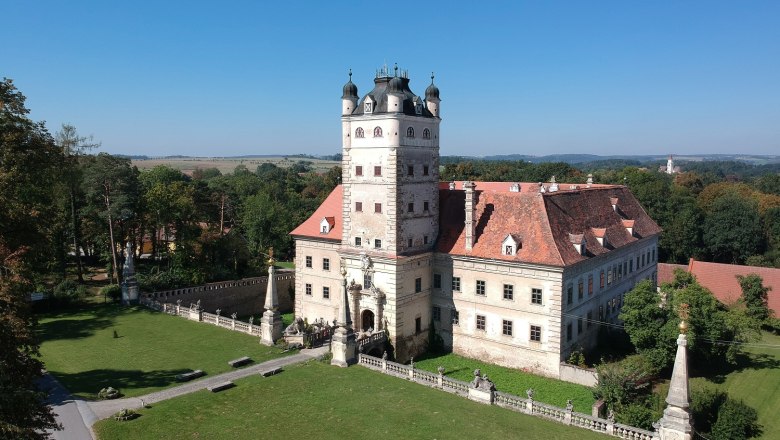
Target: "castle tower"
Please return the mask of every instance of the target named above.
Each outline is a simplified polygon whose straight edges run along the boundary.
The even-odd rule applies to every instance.
[[[439,231],[439,89],[432,84],[427,88],[424,99],[410,90],[408,73],[395,67],[391,70],[385,66],[376,72],[373,89],[358,100],[356,87],[351,80],[344,86],[342,98],[342,118],[343,160],[342,165],[343,211],[342,240],[339,253],[344,260],[349,279],[354,328],[358,332],[388,330],[399,360],[405,360],[423,346],[431,314],[430,297],[434,247]]]
[[[345,86],[342,98],[343,154],[342,172],[344,221],[342,244],[356,250],[393,256],[431,250],[438,233],[439,132],[439,90],[432,84],[427,88],[425,101],[410,90],[408,74],[396,66],[392,73],[385,67],[378,71],[374,80],[375,88],[357,102],[357,88],[350,79]]]

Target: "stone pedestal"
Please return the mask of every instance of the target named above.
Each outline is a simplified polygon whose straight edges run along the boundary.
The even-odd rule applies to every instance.
[[[189,312],[188,318],[189,320],[198,321],[198,322],[202,321],[202,310],[198,309],[190,309]]]
[[[658,429],[658,433],[661,440],[692,440],[693,436],[690,413],[686,409],[670,406],[664,410],[664,415],[660,422]]]
[[[282,335],[283,328],[281,316],[277,310],[266,310],[263,315],[261,321],[261,343],[270,346],[274,344]]]
[[[350,329],[343,327],[337,328],[332,337],[331,344],[331,348],[332,358],[331,365],[336,365],[342,367],[346,367],[357,362],[356,346],[357,346],[354,332]]]
[[[121,292],[122,296],[121,300],[123,305],[129,305],[138,303],[139,297],[139,287],[134,279],[129,282],[123,282],[121,285]]]
[[[468,393],[468,398],[474,401],[486,404],[492,404],[494,399],[494,395],[493,391],[477,389],[478,388],[469,388]]]

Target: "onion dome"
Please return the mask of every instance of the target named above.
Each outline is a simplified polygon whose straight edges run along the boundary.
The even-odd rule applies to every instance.
[[[433,81],[434,77],[433,73],[432,72],[431,79],[431,84],[426,88],[425,93],[426,100],[437,99],[438,101],[439,97],[439,91],[438,87],[436,87]]]
[[[358,99],[358,90],[356,85],[351,81],[352,73],[350,68],[349,75],[349,80],[343,87],[343,92],[342,99],[349,99],[353,98]]]

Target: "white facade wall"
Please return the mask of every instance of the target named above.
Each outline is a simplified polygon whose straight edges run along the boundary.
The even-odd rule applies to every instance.
[[[296,243],[295,270],[295,316],[305,318],[310,322],[322,318],[331,323],[337,317],[342,285],[340,272],[339,244],[331,241],[297,238]],[[323,261],[326,257],[329,261],[329,270],[323,270]],[[329,287],[329,298],[323,298],[323,287]],[[306,256],[311,257],[312,263],[311,269],[306,267]],[[306,294],[306,284],[310,284],[312,288],[311,296]]]

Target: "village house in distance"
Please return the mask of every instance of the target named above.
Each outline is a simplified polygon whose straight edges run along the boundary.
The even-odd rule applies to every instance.
[[[616,321],[625,294],[641,279],[656,280],[657,245],[660,229],[626,187],[618,185],[601,185],[591,182],[557,183],[552,175],[550,183],[500,182],[439,182],[440,97],[432,76],[423,98],[412,92],[407,72],[385,68],[376,72],[373,89],[361,98],[351,78],[343,88],[342,102],[343,180],[309,219],[291,232],[296,242],[295,315],[310,321],[334,321],[341,303],[342,263],[346,272],[352,325],[361,337],[372,332],[387,331],[400,362],[425,351],[430,324],[455,353],[515,368],[528,368],[551,377],[560,377],[561,363],[574,349],[594,347],[600,321]]]

